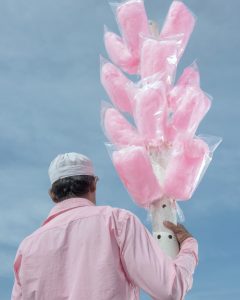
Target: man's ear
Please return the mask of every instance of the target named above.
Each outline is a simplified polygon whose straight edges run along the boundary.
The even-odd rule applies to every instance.
[[[89,188],[89,191],[93,193],[94,192],[96,191],[96,183],[94,182],[92,182]]]
[[[52,193],[51,188],[49,188],[48,193],[51,198],[52,198]]]
[[[48,191],[48,193],[51,199],[55,202],[55,196],[51,189],[51,187]]]

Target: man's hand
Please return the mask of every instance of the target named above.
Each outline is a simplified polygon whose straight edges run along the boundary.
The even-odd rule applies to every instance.
[[[164,225],[174,233],[180,245],[182,244],[184,240],[190,237],[192,237],[192,235],[188,232],[184,226],[180,224],[176,225],[173,223],[168,221],[164,221]]]

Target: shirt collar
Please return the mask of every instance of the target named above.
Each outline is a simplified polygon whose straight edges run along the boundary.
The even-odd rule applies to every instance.
[[[44,225],[58,215],[64,212],[78,207],[85,206],[95,206],[95,204],[89,200],[85,198],[69,198],[65,200],[55,204],[55,205],[51,210],[46,220],[44,221],[42,225]]]

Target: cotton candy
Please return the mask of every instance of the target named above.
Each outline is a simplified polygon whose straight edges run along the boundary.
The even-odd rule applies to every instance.
[[[192,195],[198,183],[203,171],[210,162],[209,151],[208,145],[202,140],[198,139],[184,140],[179,148],[180,149],[175,149],[171,157],[165,174],[164,193],[168,196],[174,199],[183,200],[188,200]]]
[[[211,160],[213,148],[195,135],[199,125],[211,106],[211,98],[200,89],[200,74],[195,63],[186,68],[174,86],[176,68],[185,50],[195,25],[196,19],[189,9],[180,1],[173,1],[160,34],[157,25],[153,21],[149,26],[143,0],[128,0],[114,5],[116,19],[122,36],[106,30],[104,35],[105,47],[113,64],[108,62],[101,67],[101,81],[116,108],[109,108],[105,110],[102,119],[105,132],[111,143],[117,146],[112,154],[113,163],[120,177],[131,196],[137,204],[146,208],[152,203],[163,197],[179,200],[189,200]],[[136,84],[130,81],[121,71],[141,76],[141,80]],[[130,124],[118,110],[130,113],[134,119],[136,127]]]
[[[114,105],[122,111],[131,113],[132,109],[130,101],[128,96],[127,89],[128,86],[131,82],[120,70],[111,63],[109,62],[108,62],[104,64],[103,65],[101,69],[101,81],[105,89]]]
[[[191,34],[195,25],[195,19],[193,15],[183,3],[179,1],[174,1],[171,6],[167,17],[162,30],[160,34],[160,39],[156,41],[148,39],[144,41],[143,46],[141,58],[141,76],[144,77],[149,76],[157,72],[167,72],[170,81],[172,82],[176,69],[178,63],[185,49]]]
[[[155,200],[160,198],[162,195],[162,189],[159,184],[153,172],[151,164],[147,153],[144,147],[131,147],[123,149],[113,152],[113,163],[123,183],[135,202],[140,206],[144,206],[145,207]]]
[[[179,104],[176,110],[173,114],[169,123],[166,127],[165,136],[166,140],[173,141],[179,137],[183,135],[187,135],[193,137],[201,121],[210,108],[211,102],[207,95],[199,88],[193,87],[188,85],[183,91],[181,97],[182,98],[178,100]]]
[[[141,40],[140,37],[141,34],[145,36],[149,35],[148,20],[145,9],[143,0],[130,0],[119,5],[116,12],[118,24],[122,33],[123,40],[125,41],[128,47],[133,54],[139,57],[140,53]]]
[[[107,108],[102,115],[103,120],[102,121],[105,132],[108,138],[111,142],[111,144],[124,146],[125,145],[143,145],[144,141],[144,139],[138,134],[136,130],[123,116],[119,111],[114,108]]]
[[[139,65],[139,57],[135,55],[135,56],[132,54],[126,45],[123,41],[121,37],[114,33],[109,31],[106,31],[104,35],[104,39],[106,51],[107,51],[110,58],[116,65],[126,72],[130,74],[134,74],[138,73]]]
[[[168,104],[172,111],[176,110],[178,105],[178,101],[182,99],[181,95],[184,94],[184,91],[187,86],[191,86],[199,88],[200,86],[200,76],[197,65],[198,64],[194,63],[192,65],[184,69],[183,73],[182,74],[178,80],[176,85],[171,89],[168,95]]]
[[[151,38],[145,38],[143,44],[141,54],[141,74],[142,78],[145,78],[151,76],[156,73],[160,73],[165,74],[168,82],[172,83],[175,73],[178,60],[177,54],[178,50],[178,45],[177,47],[178,42],[176,39],[168,40],[158,40]]]
[[[166,122],[167,112],[167,103],[165,91],[165,88],[162,82],[157,82],[152,84],[146,84],[141,88],[137,90],[134,98],[133,107],[133,112],[134,118],[138,131],[146,140],[150,141],[154,139],[159,139],[163,138],[164,124]]]
[[[170,8],[166,19],[163,26],[162,30],[160,34],[160,39],[165,39],[173,36],[177,36],[177,35],[181,36],[181,46],[179,50],[179,59],[181,58],[180,57],[183,53],[187,45],[189,39],[194,28],[196,21],[195,17],[192,14],[184,3],[180,1],[173,1],[173,2]]]
[[[190,67],[185,68],[182,74],[178,80],[177,83],[178,86],[182,85],[181,86],[185,87],[188,85],[195,86],[199,87],[200,85],[200,76],[197,64],[194,61],[194,63],[189,66]]]

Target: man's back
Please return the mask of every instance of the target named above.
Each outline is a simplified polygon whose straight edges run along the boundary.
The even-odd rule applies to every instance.
[[[112,208],[108,206],[96,206],[86,199],[76,198],[72,198],[60,203],[53,208],[48,218],[42,227],[24,240],[20,247],[19,253],[22,257],[18,273],[18,266],[16,265],[16,271],[19,275],[22,296],[24,300],[43,299],[43,300],[80,299],[120,299],[137,299],[134,295],[135,289],[128,280],[121,264],[119,249],[117,239],[120,221],[119,218],[123,218],[127,215],[127,211]]]
[[[113,208],[109,206],[97,206],[85,198],[70,198],[59,203],[52,209],[47,219],[40,228],[22,242],[18,250],[14,264],[15,280],[12,296],[12,300],[109,300],[139,300],[139,288],[144,289],[154,300],[182,300],[187,291],[192,287],[192,276],[197,263],[197,241],[193,238],[187,238],[181,245],[181,251],[174,261],[162,252],[157,243],[136,216],[123,209]]]

